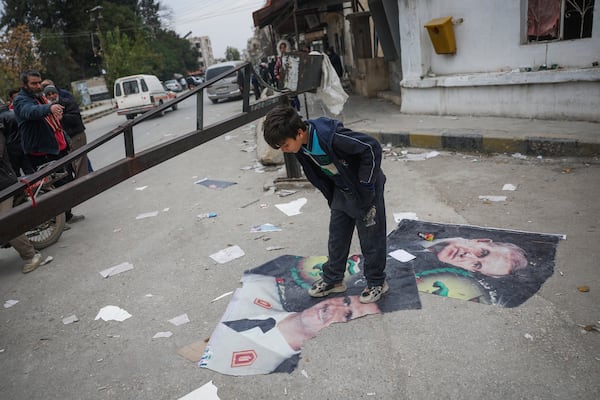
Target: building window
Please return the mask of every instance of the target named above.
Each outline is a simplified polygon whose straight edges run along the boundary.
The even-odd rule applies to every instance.
[[[527,0],[527,42],[532,43],[544,41],[552,41],[588,38],[592,37],[592,23],[595,0]]]

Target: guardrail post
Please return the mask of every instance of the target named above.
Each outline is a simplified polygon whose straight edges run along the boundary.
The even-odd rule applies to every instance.
[[[196,130],[202,130],[203,128],[203,111],[204,89],[201,89],[197,94],[196,109],[197,113],[196,122]]]
[[[133,126],[131,125],[124,129],[124,137],[125,153],[126,157],[134,157],[135,155],[134,145],[133,138]]]
[[[250,84],[251,86],[251,75],[253,71],[252,65],[249,63],[240,71],[243,71],[243,82],[242,95],[243,99],[242,112],[248,112],[249,110]]]

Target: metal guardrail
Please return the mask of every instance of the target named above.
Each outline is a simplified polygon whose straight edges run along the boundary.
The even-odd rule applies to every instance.
[[[282,93],[250,105],[250,77],[254,73],[263,85],[267,85],[253,69],[251,64],[245,63],[234,69],[227,71],[168,102],[116,128],[28,177],[29,183],[34,183],[81,156],[101,146],[119,136],[123,137],[126,157],[120,160],[60,187],[40,197],[34,208],[29,202],[19,205],[0,214],[0,243],[4,243],[51,218],[97,195],[119,183],[143,171],[159,164],[230,131],[262,117],[275,106],[289,102],[287,94]],[[196,130],[137,153],[135,149],[133,127],[159,114],[191,96],[196,96],[197,100]],[[204,127],[204,89],[234,72],[244,71],[242,112],[211,125]],[[0,202],[26,189],[27,183],[18,182],[0,192]]]

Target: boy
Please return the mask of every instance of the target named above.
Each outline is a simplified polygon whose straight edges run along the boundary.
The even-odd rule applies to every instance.
[[[304,122],[293,107],[281,106],[271,110],[267,115],[264,124],[264,138],[272,148],[295,154],[308,180],[323,193],[330,207],[330,215],[328,249],[328,261],[324,264],[321,278],[314,283],[309,291],[311,297],[321,297],[346,291],[346,287],[343,281],[354,228],[357,228],[364,260],[364,274],[368,284],[359,297],[361,303],[377,302],[389,289],[384,271],[386,262],[386,223],[384,193],[385,176],[380,168],[382,153],[381,145],[370,136],[344,128],[340,121],[322,117]]]

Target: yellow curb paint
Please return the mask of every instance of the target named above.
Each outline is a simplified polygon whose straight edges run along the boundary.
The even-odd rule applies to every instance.
[[[409,143],[411,147],[418,147],[429,148],[442,149],[442,141],[441,135],[439,135],[428,133],[409,133]]]

